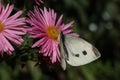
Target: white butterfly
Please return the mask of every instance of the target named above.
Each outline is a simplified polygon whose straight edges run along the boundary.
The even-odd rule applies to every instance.
[[[69,34],[65,35],[63,35],[62,32],[58,38],[59,42],[60,40],[60,44],[61,60],[61,65],[64,70],[66,69],[66,61],[69,65],[73,66],[77,66],[84,65],[93,61],[97,59],[101,56],[100,52],[92,45],[86,41],[79,37],[73,36]]]

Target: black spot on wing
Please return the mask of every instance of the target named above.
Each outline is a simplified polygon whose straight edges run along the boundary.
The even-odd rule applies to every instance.
[[[76,54],[73,56],[78,57],[79,57],[79,54]]]
[[[82,51],[83,55],[87,55],[87,53],[84,49],[84,51]]]

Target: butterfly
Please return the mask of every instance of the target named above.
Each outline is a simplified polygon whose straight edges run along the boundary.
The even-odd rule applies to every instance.
[[[87,64],[99,58],[101,55],[97,48],[95,47],[91,44],[85,40],[79,37],[75,36],[69,34],[63,35],[63,33],[61,32],[58,38],[58,39],[60,43],[60,48],[61,60],[60,64],[61,62],[61,66],[63,69],[64,71],[66,68],[66,61],[69,65],[74,66],[78,66]]]

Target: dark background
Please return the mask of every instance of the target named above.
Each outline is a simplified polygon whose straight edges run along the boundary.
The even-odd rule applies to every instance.
[[[44,4],[42,4],[38,7],[43,8],[44,5],[48,8],[53,8],[57,13],[59,17],[62,13],[64,16],[63,22],[67,23],[71,21],[72,20],[76,21],[75,22],[73,26],[73,30],[78,33],[82,37],[97,47],[101,54],[101,58],[89,64],[83,66],[75,67],[74,67],[67,65],[67,70],[63,71],[60,66],[61,65],[54,65],[43,63],[44,64],[34,66],[38,60],[38,56],[37,49],[32,49],[30,48],[34,41],[30,39],[27,38],[28,34],[24,36],[25,41],[23,45],[21,46],[15,46],[16,50],[11,56],[5,55],[3,55],[5,56],[0,58],[0,80],[119,80],[120,78],[120,1],[118,0],[44,0]],[[31,0],[2,0],[3,4],[6,5],[7,3],[14,4],[15,4],[15,8],[13,13],[19,10],[20,9],[24,10],[24,12],[23,16],[25,16],[28,11],[33,9],[33,5],[36,4]]]

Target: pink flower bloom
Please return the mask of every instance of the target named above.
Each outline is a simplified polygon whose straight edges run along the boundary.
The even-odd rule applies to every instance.
[[[41,0],[35,0],[36,4],[40,5],[38,4],[43,3],[43,1]]]
[[[14,7],[14,5],[9,5],[9,3],[6,7],[2,6],[1,2],[0,4],[0,53],[1,55],[5,52],[10,55],[14,50],[13,45],[12,47],[11,43],[18,44],[20,45],[23,41],[22,37],[19,35],[21,35],[25,34],[25,30],[22,25],[26,24],[24,22],[25,18],[18,18],[22,13],[22,11],[19,11],[15,14],[11,16],[10,15]]]
[[[62,21],[63,15],[61,15],[57,21],[56,16],[57,18],[56,14],[57,16],[56,11],[55,13],[53,9],[48,9],[48,11],[45,7],[42,11],[42,9],[38,9],[38,7],[36,7],[35,6],[34,11],[33,13],[32,11],[28,13],[29,18],[27,20],[28,23],[32,25],[30,29],[29,28],[30,38],[37,39],[39,40],[33,44],[32,48],[37,47],[39,47],[39,53],[42,53],[44,57],[45,56],[51,57],[50,58],[51,62],[53,63],[58,62],[60,62],[60,58],[59,43],[57,39],[58,39],[58,34],[59,36],[60,32],[63,32],[63,34],[73,34],[74,36],[75,32],[74,34],[72,30],[71,31],[71,26],[73,23],[73,21],[67,24],[62,23]]]

